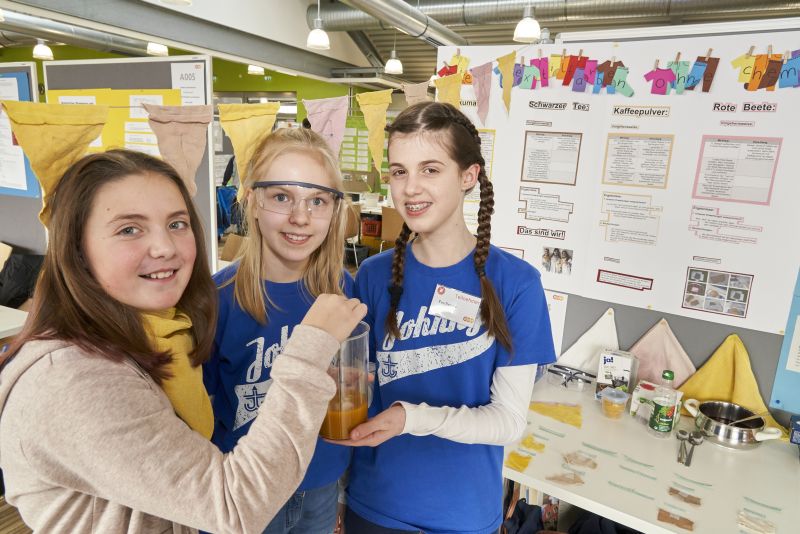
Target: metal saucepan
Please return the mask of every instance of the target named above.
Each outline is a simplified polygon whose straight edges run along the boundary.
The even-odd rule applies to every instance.
[[[762,441],[781,438],[782,434],[779,428],[772,427],[766,427],[766,420],[760,416],[732,425],[731,423],[757,414],[737,404],[721,401],[707,401],[702,403],[694,399],[687,399],[683,405],[695,418],[695,426],[707,436],[710,442],[733,449],[752,449]]]

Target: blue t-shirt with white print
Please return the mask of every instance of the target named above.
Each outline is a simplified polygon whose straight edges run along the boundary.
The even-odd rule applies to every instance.
[[[406,249],[403,290],[398,312],[401,339],[386,336],[384,325],[388,310],[393,250],[370,258],[361,265],[356,277],[357,296],[368,306],[367,320],[371,327],[371,357],[378,361],[377,377],[370,417],[388,408],[397,401],[435,406],[476,407],[489,404],[492,379],[496,367],[554,362],[555,357],[548,311],[538,271],[526,262],[496,247],[491,247],[485,268],[486,274],[493,283],[505,313],[513,343],[513,356],[488,335],[478,316],[475,326],[463,327],[430,314],[428,309],[438,284],[480,297],[480,283],[474,267],[472,252],[456,265],[433,269],[416,260],[410,244]],[[496,531],[502,520],[502,470],[503,448],[499,446],[460,443],[432,436],[418,437],[403,433],[374,448],[356,448],[351,466],[347,506],[364,519],[388,528],[424,531],[428,533],[486,534]]]
[[[262,403],[271,384],[270,371],[275,358],[279,357],[295,326],[302,321],[314,300],[306,290],[303,282],[283,283],[265,282],[267,294],[272,302],[267,305],[267,325],[260,324],[235,303],[233,282],[220,288],[222,284],[234,276],[238,264],[234,264],[213,275],[218,288],[219,308],[215,340],[211,358],[204,366],[204,381],[209,394],[213,396],[215,426],[212,441],[223,452],[230,452],[241,437],[246,434]],[[315,452],[305,477],[297,490],[301,491],[319,488],[335,481],[343,474],[349,463],[352,451],[349,447],[333,445],[318,438]],[[344,272],[344,293],[353,296],[353,281],[349,273]]]

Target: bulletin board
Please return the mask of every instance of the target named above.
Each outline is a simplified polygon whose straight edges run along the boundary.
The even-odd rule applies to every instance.
[[[204,105],[212,102],[212,77],[210,57],[201,55],[157,58],[138,58],[44,62],[45,92],[53,103],[89,103],[111,105],[109,120],[100,137],[89,149],[95,151],[114,147],[135,149],[154,155],[158,154],[156,139],[149,128],[141,102],[165,105]],[[209,124],[206,149],[195,177],[197,190],[194,201],[204,226],[204,232],[210,267],[216,269],[217,257],[215,191],[211,156],[213,155],[212,132]]]
[[[2,112],[0,126],[0,195],[16,196],[36,198],[40,196],[40,190],[34,174],[26,157],[14,139],[6,115]],[[18,63],[5,65],[0,68],[0,100],[11,100],[31,102],[38,101],[38,96],[35,63]]]
[[[24,172],[20,170],[19,147],[13,147],[10,143],[0,150],[3,160],[7,156],[11,158],[11,169],[15,169],[12,174],[0,180],[0,241],[27,252],[44,250],[46,239],[44,229],[38,221],[37,214],[41,208],[40,189],[35,176],[26,157],[22,154],[22,168]],[[19,100],[37,102],[39,98],[37,73],[35,63],[31,62],[0,63],[0,80],[14,79]],[[7,118],[3,118],[3,125],[0,129],[5,128],[8,123]],[[8,84],[8,88],[12,89],[10,82],[0,82]]]
[[[788,318],[784,339],[774,381],[770,403],[770,407],[794,413],[800,414],[800,269],[798,274],[793,296],[792,304]]]
[[[800,30],[784,32],[602,43],[460,47],[460,54],[469,58],[469,68],[492,62],[491,89],[485,123],[479,116],[474,85],[461,85],[460,105],[479,129],[493,130],[493,181],[496,205],[505,206],[492,216],[492,242],[521,253],[524,259],[540,270],[545,288],[587,298],[783,336],[800,258],[796,233],[800,220],[795,200],[800,197],[800,182],[795,178],[800,162],[800,134],[792,120],[800,94]],[[572,56],[593,62],[592,82],[587,81],[589,66],[569,81],[553,57]],[[509,71],[503,85],[512,84],[507,108],[497,59],[512,53],[520,79]],[[531,84],[527,74],[542,58],[549,59],[549,85]],[[751,72],[774,73],[774,81],[762,87],[741,77]],[[699,62],[716,67],[710,80],[701,72],[690,89],[689,80]],[[557,251],[570,259],[563,268],[545,268],[546,260]],[[621,69],[603,86],[603,65],[614,62]],[[450,62],[456,47],[440,47],[437,61]],[[748,54],[765,64],[741,65]]]

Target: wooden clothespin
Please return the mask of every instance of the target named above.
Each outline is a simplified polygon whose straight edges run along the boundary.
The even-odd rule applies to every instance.
[[[681,56],[681,52],[679,51],[678,51],[675,58],[674,63],[675,64],[677,65],[679,61]]]
[[[564,49],[566,48],[562,49],[562,57],[566,57],[566,49]]]
[[[751,46],[747,54],[748,56],[752,56],[754,51],[755,46]]]
[[[457,48],[456,53],[457,56],[461,56],[461,53],[460,48]]]
[[[525,56],[523,56],[525,55],[521,56],[521,64],[524,65],[525,65]]]
[[[709,59],[713,51],[713,48],[709,48],[705,57],[707,61]]]
[[[770,57],[773,53],[773,49],[772,45],[769,45],[768,48],[768,54]]]
[[[449,67],[449,65],[447,61],[443,60],[443,66],[446,67],[444,68]]]
[[[612,56],[610,67],[611,66],[612,68],[615,63],[616,61],[616,56]]]
[[[654,70],[657,70],[659,67],[659,59],[656,59],[655,62],[654,66]]]
[[[538,50],[538,56],[540,60],[542,57],[542,50],[540,47]]]
[[[788,50],[786,50],[783,57],[783,64],[786,64],[790,56],[790,51]]]
[[[582,56],[583,49],[579,49],[578,59],[580,59]]]

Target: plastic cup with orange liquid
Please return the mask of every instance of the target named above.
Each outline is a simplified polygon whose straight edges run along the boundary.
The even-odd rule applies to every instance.
[[[321,437],[332,440],[347,440],[352,429],[367,420],[367,414],[372,384],[369,379],[369,326],[361,321],[352,333],[342,344],[341,348],[334,357],[328,372],[337,383],[337,392],[331,400],[320,431]]]

